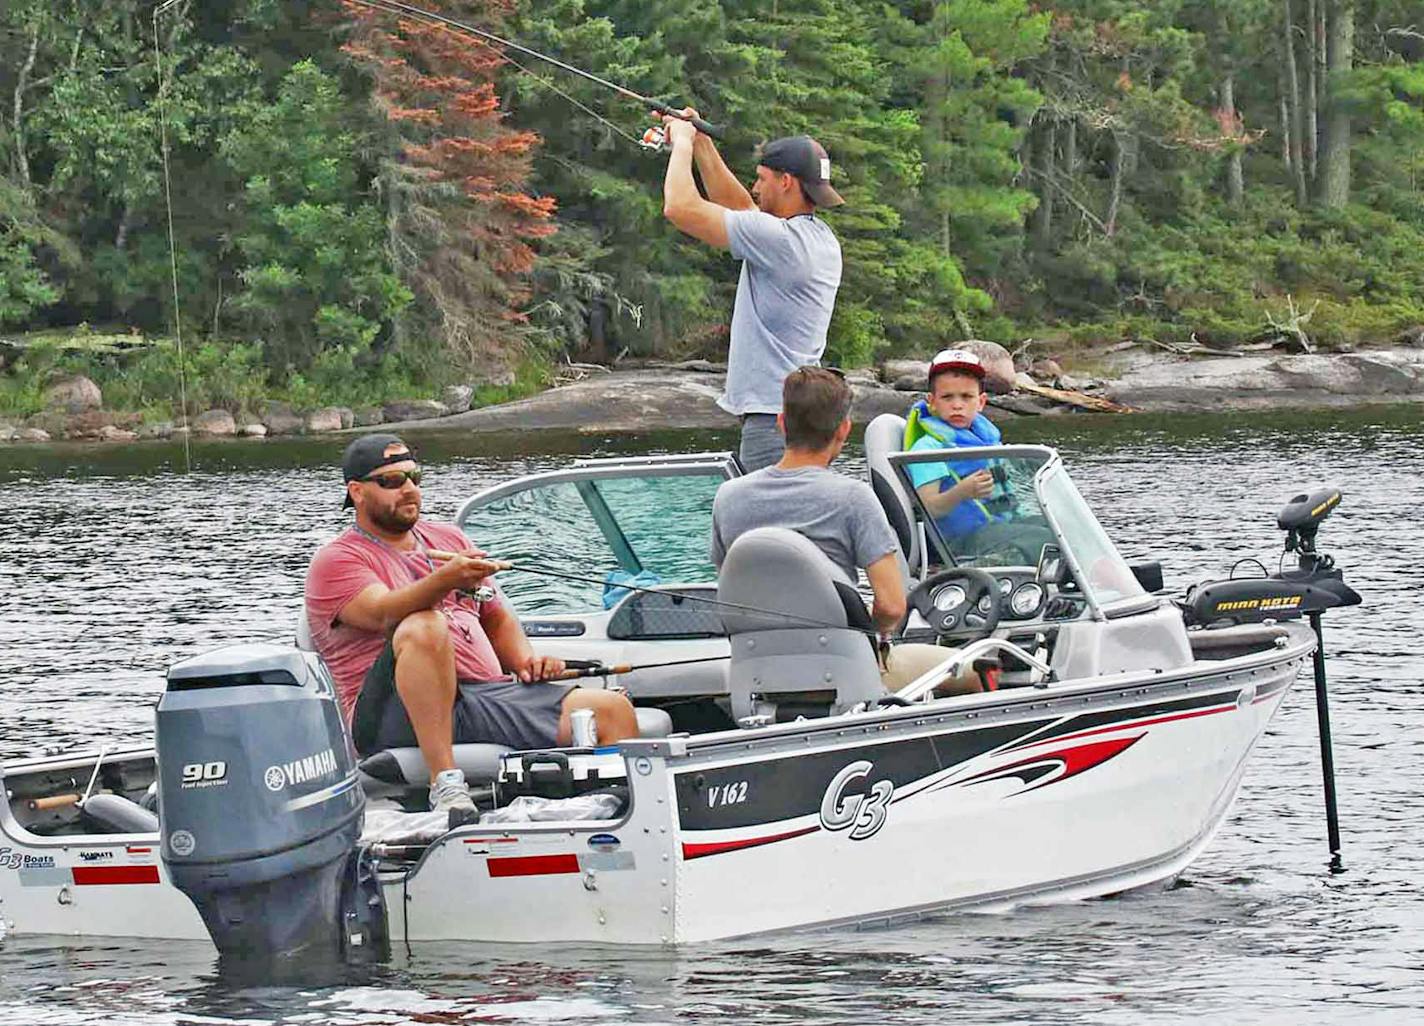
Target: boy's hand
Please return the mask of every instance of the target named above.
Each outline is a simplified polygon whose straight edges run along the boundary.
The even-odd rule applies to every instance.
[[[992,475],[986,470],[981,469],[965,477],[955,486],[955,490],[959,491],[962,499],[971,499],[980,500],[988,498],[992,493],[994,484]]]

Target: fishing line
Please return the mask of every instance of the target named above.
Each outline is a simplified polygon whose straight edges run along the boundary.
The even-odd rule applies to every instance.
[[[685,600],[806,626],[837,630],[851,630],[879,640],[879,631],[846,624],[839,624],[789,613],[691,594],[669,591],[626,583],[613,583],[612,586],[632,592],[662,596],[678,606]],[[611,583],[602,579],[523,564],[508,564],[508,570],[605,587]],[[461,553],[427,548],[427,553],[432,559],[446,561]]]
[[[159,17],[182,0],[166,0],[153,11],[153,29],[155,62],[158,81],[158,104],[168,241],[170,249],[170,267],[173,298],[173,315],[174,331],[178,352],[178,372],[180,392],[180,410],[185,474],[191,474],[191,444],[187,418],[185,352],[182,334],[173,210],[171,191],[170,152],[167,130],[167,93],[163,69],[159,30]]]
[[[681,110],[546,54],[471,25],[439,13],[393,0],[345,0],[345,2],[392,14],[401,15],[421,20],[476,37],[484,42],[516,51],[539,60],[612,91],[623,97],[645,105],[645,109],[689,121],[705,134],[716,139],[724,138],[721,129],[700,118],[685,116]]]

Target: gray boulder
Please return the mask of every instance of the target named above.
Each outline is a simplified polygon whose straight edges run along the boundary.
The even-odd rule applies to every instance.
[[[1035,360],[1027,369],[1037,380],[1052,381],[1061,377],[1065,373],[1058,361],[1051,358]]]
[[[43,398],[46,409],[73,414],[102,408],[102,394],[97,384],[87,377],[80,375],[60,377],[50,383],[45,390]]]
[[[338,413],[342,429],[350,429],[354,424],[354,413],[350,408],[344,407],[333,407]]]
[[[16,433],[15,440],[25,442],[47,442],[51,440],[50,434],[46,431],[40,428],[32,427],[23,427]]]
[[[140,437],[147,439],[166,439],[174,433],[174,424],[170,421],[163,421],[145,425],[140,428],[139,433]]]
[[[378,407],[358,407],[353,412],[353,426],[360,427],[376,426],[383,423],[385,419],[383,411]]]
[[[929,365],[928,361],[896,359],[885,361],[881,369],[881,379],[900,390],[902,380],[909,379],[914,383],[901,390],[925,390]]]
[[[108,424],[100,428],[97,433],[98,440],[109,442],[127,442],[136,440],[139,436],[136,432],[123,429],[113,424]]]
[[[16,427],[8,423],[0,422],[0,442],[13,441],[18,431]]]
[[[236,433],[236,423],[231,413],[222,409],[211,409],[200,414],[192,421],[192,428],[195,433],[213,436],[230,436]]]
[[[956,348],[960,348],[973,353],[984,363],[986,369],[985,390],[992,394],[1003,394],[1013,391],[1016,373],[1011,354],[1003,346],[989,341],[973,339],[957,344]]]
[[[270,435],[300,434],[304,427],[304,420],[288,403],[275,401],[270,401],[265,404],[260,420]]]
[[[308,433],[329,433],[339,431],[342,427],[340,410],[333,407],[327,407],[310,411],[305,417],[305,427]]]
[[[250,423],[241,427],[240,433],[243,437],[254,438],[264,438],[268,433],[267,427],[260,423]]]
[[[452,385],[446,387],[442,393],[442,400],[451,414],[462,413],[470,409],[475,389],[469,385]]]
[[[414,399],[412,400],[400,400],[385,404],[382,411],[386,422],[398,422],[412,420],[432,419],[446,416],[450,412],[443,403],[433,400]]]

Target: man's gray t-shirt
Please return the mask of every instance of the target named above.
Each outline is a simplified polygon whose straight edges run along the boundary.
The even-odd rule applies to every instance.
[[[826,345],[826,337],[842,272],[841,248],[830,228],[813,214],[782,218],[756,210],[730,210],[723,214],[732,255],[743,262],[731,322],[727,380],[719,405],[734,415],[781,412],[783,378],[797,367],[818,363]]]
[[[786,470],[774,466],[722,483],[714,499],[710,553],[713,563],[720,569],[728,549],[739,535],[758,527],[782,527],[797,531],[818,546],[854,583],[857,579],[856,569],[867,567],[896,549],[896,541],[882,508],[868,485],[823,468],[811,467]]]

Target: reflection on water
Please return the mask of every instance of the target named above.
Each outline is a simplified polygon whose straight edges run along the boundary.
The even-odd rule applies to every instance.
[[[1345,487],[1346,502],[1321,530],[1321,547],[1335,555],[1367,605],[1327,617],[1347,873],[1327,875],[1313,712],[1304,685],[1289,700],[1254,757],[1241,799],[1216,840],[1176,889],[1000,916],[961,916],[878,931],[821,933],[726,943],[673,953],[632,949],[423,945],[351,978],[252,988],[217,978],[207,944],[124,941],[85,943],[14,935],[0,945],[0,1025],[23,1024],[708,1022],[965,1023],[1412,1022],[1424,1011],[1424,852],[1424,724],[1419,683],[1424,674],[1413,618],[1421,588],[1412,555],[1424,542],[1419,518],[1424,432],[1415,408],[1161,421],[1075,418],[1010,423],[1007,438],[1059,445],[1079,486],[1128,560],[1161,559],[1172,590],[1252,556],[1274,563],[1282,542],[1273,515],[1298,484],[1330,478]],[[148,736],[166,664],[222,643],[289,636],[309,553],[343,525],[337,441],[195,445],[196,472],[183,476],[177,447],[0,449],[0,754]],[[702,434],[614,441],[582,437],[545,439],[432,436],[422,441],[428,515],[450,518],[463,498],[514,474],[559,466],[558,446],[588,454],[730,447],[733,437]],[[925,853],[916,871],[952,873],[975,854],[972,837],[958,851]],[[546,544],[538,555],[556,565],[567,554]],[[854,453],[839,468],[860,472]]]

